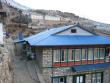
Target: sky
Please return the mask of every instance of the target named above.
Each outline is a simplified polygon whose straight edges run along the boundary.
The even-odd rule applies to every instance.
[[[59,10],[63,12],[68,12],[73,13],[79,16],[87,18],[92,20],[101,22],[105,23],[109,23],[110,25],[110,0],[13,0],[21,4],[34,9],[39,9],[54,10]]]

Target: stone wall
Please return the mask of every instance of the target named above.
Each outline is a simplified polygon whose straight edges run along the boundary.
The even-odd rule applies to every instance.
[[[51,67],[52,65],[52,49],[50,48],[45,49],[47,48],[43,49],[43,62],[42,67],[43,65],[43,70],[42,74],[44,78],[45,82],[46,83],[51,83],[52,69],[50,68],[45,68],[47,67]]]
[[[109,70],[105,70],[103,74],[105,75],[103,75],[104,77],[103,76],[103,80],[104,78],[103,83],[110,83],[110,68]]]
[[[45,83],[52,83],[51,80],[52,73],[52,69],[50,68],[44,68],[43,70],[43,74],[42,74],[45,81]]]
[[[39,66],[41,73],[42,71],[42,62],[43,64],[42,56],[43,58],[42,53],[42,49],[40,48],[38,49],[36,49],[36,61],[38,65],[38,68]]]
[[[46,48],[44,49],[43,50],[43,67],[51,67],[52,65],[52,49],[50,48]]]
[[[72,75],[73,73],[70,67],[61,67],[57,68],[53,68],[53,75],[56,76],[61,76]]]
[[[45,82],[46,83],[52,83],[51,80],[52,80],[51,77],[55,77],[66,76],[66,79],[67,83],[72,83],[73,81],[73,77],[74,75],[85,74],[89,74],[97,72],[103,72],[103,83],[110,83],[110,70],[96,70],[92,71],[78,72],[73,72],[71,68],[72,67],[60,67],[52,68],[52,49],[50,48],[44,48],[42,54],[43,52],[42,56],[43,55],[42,59],[43,57],[43,62],[42,63],[43,69],[41,70],[43,70],[42,74],[44,78]]]
[[[9,56],[9,52],[7,51],[8,50],[3,47],[0,47],[0,83],[13,83],[13,70],[10,57]]]

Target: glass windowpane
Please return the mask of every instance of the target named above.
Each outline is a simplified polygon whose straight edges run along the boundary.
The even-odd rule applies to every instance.
[[[54,62],[59,62],[60,60],[60,50],[54,50],[54,54],[53,52],[54,58]]]
[[[75,61],[79,61],[80,59],[81,49],[75,49]]]
[[[92,60],[93,58],[93,50],[94,49],[90,48],[88,50],[88,60]]]
[[[100,48],[100,59],[104,59],[105,53],[105,49],[104,48]]]

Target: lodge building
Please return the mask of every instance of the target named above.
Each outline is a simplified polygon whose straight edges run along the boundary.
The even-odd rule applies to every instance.
[[[25,40],[17,41],[18,42],[27,42],[29,47],[32,49],[30,50],[36,54],[36,61],[41,71],[42,72],[40,72],[43,77],[45,81],[45,83],[109,83],[110,81],[110,38],[106,36],[101,36],[87,30],[83,28],[78,25],[67,25],[69,26],[65,26],[44,31],[40,33],[29,37],[24,39]]]

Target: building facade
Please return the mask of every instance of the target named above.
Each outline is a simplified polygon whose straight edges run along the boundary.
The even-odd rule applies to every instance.
[[[36,60],[41,71],[41,75],[44,77],[45,83],[109,83],[110,81],[110,40],[108,37],[102,36],[97,35],[89,31],[88,31],[81,27],[77,25],[68,25],[70,26],[66,26],[58,28],[47,30],[38,34],[25,39],[22,41],[28,42],[33,49],[36,54]]]

